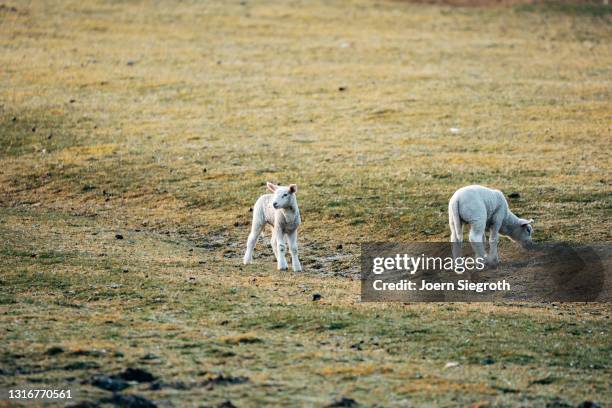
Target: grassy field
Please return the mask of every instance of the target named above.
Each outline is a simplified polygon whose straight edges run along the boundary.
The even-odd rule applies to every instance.
[[[0,389],[35,388],[72,389],[75,401],[101,402],[112,394],[92,384],[97,375],[113,375],[129,367],[148,370],[157,380],[130,385],[121,395],[139,395],[161,406],[216,406],[227,400],[236,406],[326,406],[345,397],[365,406],[574,406],[587,399],[605,406],[612,404],[610,304],[367,304],[359,301],[359,243],[369,241],[447,241],[447,202],[454,189],[477,182],[521,195],[509,203],[517,214],[535,219],[535,241],[611,241],[612,16],[609,5],[532,5],[463,8],[392,1],[221,1],[217,2],[9,1],[0,6]],[[301,186],[298,195],[304,222],[299,236],[304,274],[278,273],[267,240],[259,240],[253,265],[240,265],[254,201],[264,190],[266,180]],[[15,403],[0,399],[0,407]]]

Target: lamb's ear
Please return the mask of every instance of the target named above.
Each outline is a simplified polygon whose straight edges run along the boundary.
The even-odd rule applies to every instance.
[[[523,219],[520,219],[520,226],[523,227],[524,227],[534,222],[534,220],[532,219],[527,220]]]
[[[290,184],[289,187],[289,192],[292,193],[296,193],[297,191],[297,185],[295,184]]]
[[[277,190],[278,186],[272,183],[268,182],[266,184],[269,191],[274,192]]]

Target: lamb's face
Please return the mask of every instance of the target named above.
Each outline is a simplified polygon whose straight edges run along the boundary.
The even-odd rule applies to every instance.
[[[286,209],[292,206],[292,194],[289,189],[290,188],[284,187],[279,187],[275,192],[274,196],[273,205],[274,209]]]
[[[530,224],[534,220],[528,220],[520,219],[520,223],[513,230],[510,238],[516,242],[520,243],[523,247],[528,248],[533,245],[532,238],[533,229]]]
[[[274,193],[273,201],[272,204],[275,209],[287,209],[295,207],[295,194],[297,191],[297,186],[294,184],[289,185],[288,187],[282,186],[278,186],[268,182],[267,186],[270,191]]]

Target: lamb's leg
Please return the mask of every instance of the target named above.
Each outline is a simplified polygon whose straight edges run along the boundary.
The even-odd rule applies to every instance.
[[[252,226],[251,231],[247,240],[247,246],[245,254],[243,259],[243,263],[246,264],[252,263],[253,250],[256,244],[258,238],[261,233],[264,225],[254,218]]]
[[[471,224],[471,228],[469,234],[469,239],[476,256],[483,259],[485,258],[485,252],[483,239],[485,228],[485,222],[476,222]]]
[[[288,241],[291,253],[292,265],[294,272],[301,272],[302,268],[298,256],[298,255],[297,232],[297,229],[288,235]]]
[[[272,231],[271,239],[270,243],[274,254],[275,258],[278,259],[278,256],[277,239],[275,230]]]
[[[499,262],[497,247],[499,239],[499,233],[500,225],[492,225],[490,229],[489,242],[490,247],[488,256],[487,260],[487,264],[494,266],[498,264]]]
[[[276,228],[275,233],[276,237],[277,251],[277,270],[288,270],[288,265],[286,259],[286,245],[283,232],[280,229]]]
[[[451,212],[449,212],[449,224],[451,232],[450,240],[452,248],[452,254],[454,259],[461,257],[462,253],[463,230],[463,226],[460,220],[458,223],[455,219],[455,215]]]
[[[486,231],[486,227],[484,232],[483,230],[482,238],[483,248],[484,252],[487,253],[486,242],[487,242]]]

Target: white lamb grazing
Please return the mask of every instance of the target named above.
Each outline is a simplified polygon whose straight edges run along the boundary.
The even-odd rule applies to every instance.
[[[243,261],[245,265],[252,262],[253,251],[258,238],[266,224],[272,225],[271,245],[277,260],[277,269],[282,270],[287,270],[286,251],[286,243],[288,243],[291,252],[292,266],[294,272],[300,272],[302,268],[298,258],[297,235],[297,229],[301,222],[300,213],[296,199],[297,185],[293,184],[286,186],[278,186],[268,182],[266,187],[274,194],[265,194],[259,197],[254,206],[252,226],[248,239],[246,252]]]
[[[484,257],[484,244],[486,240],[485,231],[489,229],[489,238],[490,248],[487,260],[488,265],[496,265],[499,261],[497,250],[497,245],[500,234],[508,237],[512,240],[519,243],[525,248],[529,248],[532,244],[531,234],[533,230],[531,226],[532,220],[521,219],[512,213],[502,192],[477,185],[473,185],[461,188],[454,193],[449,202],[449,221],[451,232],[451,242],[461,243],[463,239],[463,224],[470,224],[469,239],[471,243],[482,243],[474,246],[478,257]]]

